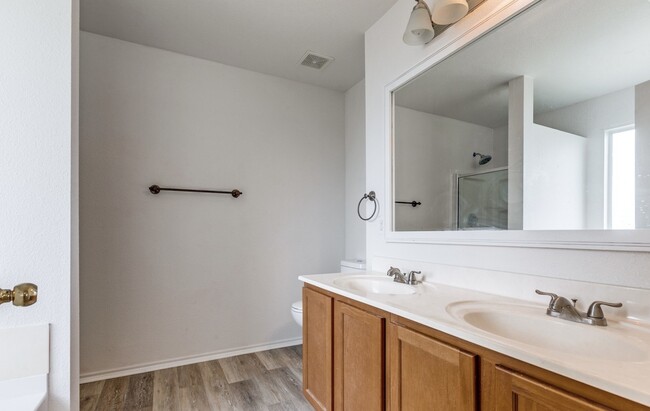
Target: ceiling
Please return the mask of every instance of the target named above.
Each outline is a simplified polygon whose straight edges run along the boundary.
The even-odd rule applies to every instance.
[[[272,75],[342,91],[346,90],[364,78],[364,32],[395,4],[397,0],[319,0],[315,1],[293,0],[252,1],[234,0],[81,0],[81,29],[85,31]],[[301,66],[299,62],[307,50],[334,57],[335,61],[320,71]]]
[[[650,79],[650,0],[573,0],[569,1],[545,0],[476,42],[435,66],[397,92],[396,101],[397,105],[494,128],[507,124],[508,106],[508,81],[525,74],[535,79],[535,113],[541,113],[560,108],[626,88]]]

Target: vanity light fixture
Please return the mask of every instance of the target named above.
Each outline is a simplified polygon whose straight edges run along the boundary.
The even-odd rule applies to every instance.
[[[403,37],[403,41],[408,45],[424,45],[433,39],[435,34],[432,23],[431,13],[428,6],[424,0],[416,0],[417,3],[414,7],[412,11],[405,31]]]
[[[433,11],[432,13],[425,0],[415,0],[416,4],[412,11],[405,31],[403,37],[403,41],[408,45],[424,45],[433,39],[435,35],[434,24],[440,26],[447,26],[455,23],[468,14],[469,6],[467,0],[434,0]]]
[[[435,0],[435,4],[433,8],[432,20],[435,24],[442,25],[449,25],[457,22],[467,15],[469,8],[469,6],[466,0]]]

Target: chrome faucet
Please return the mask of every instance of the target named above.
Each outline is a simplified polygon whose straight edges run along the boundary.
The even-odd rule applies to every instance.
[[[387,275],[391,277],[394,277],[394,282],[404,283],[405,284],[407,283],[407,279],[405,275],[401,273],[401,269],[397,268],[391,266],[389,270],[387,271]]]
[[[586,313],[579,312],[575,306],[578,299],[567,300],[567,298],[559,296],[557,294],[545,292],[538,290],[534,290],[537,294],[551,297],[547,310],[547,315],[570,321],[592,325],[606,326],[607,324],[601,305],[613,307],[622,307],[622,303],[611,303],[600,301],[593,302]]]
[[[418,284],[420,282],[416,279],[415,274],[420,274],[422,271],[410,271],[406,276],[401,272],[399,268],[391,267],[390,268],[387,273],[388,276],[394,277],[394,282],[412,285]]]
[[[407,283],[413,285],[419,284],[421,282],[419,281],[418,281],[415,275],[418,274],[418,275],[421,274],[421,271],[410,271],[407,277]]]

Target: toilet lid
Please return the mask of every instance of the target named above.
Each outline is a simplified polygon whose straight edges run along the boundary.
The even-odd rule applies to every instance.
[[[297,311],[302,312],[302,301],[297,301],[293,303],[291,308],[293,312],[294,311]]]

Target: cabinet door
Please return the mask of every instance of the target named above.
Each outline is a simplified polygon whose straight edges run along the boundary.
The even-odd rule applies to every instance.
[[[477,410],[477,373],[476,356],[465,352],[455,347],[397,325],[390,324],[390,363],[391,410],[421,410],[425,411]]]
[[[303,287],[303,394],[316,410],[332,410],[332,322],[333,302],[332,298]]]
[[[605,410],[609,409],[553,386],[540,382],[522,374],[497,366],[496,371],[496,410],[501,411],[511,410],[524,411],[586,411]]]
[[[385,409],[385,397],[384,393],[385,383],[385,319],[370,313],[341,302],[336,301],[334,311],[334,351],[335,355],[334,378],[334,404],[337,411],[349,410],[354,411],[358,410],[369,411]]]

